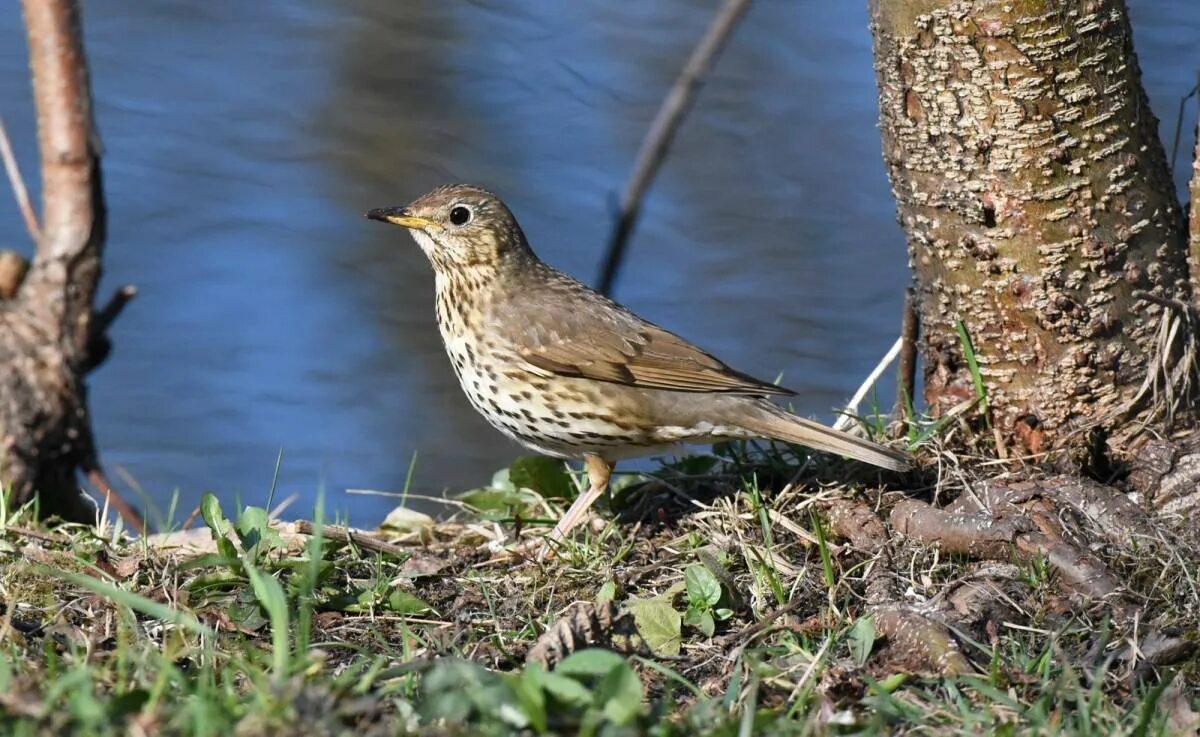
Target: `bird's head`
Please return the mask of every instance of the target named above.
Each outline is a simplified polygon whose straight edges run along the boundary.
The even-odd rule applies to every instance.
[[[466,268],[495,266],[511,255],[525,256],[530,252],[524,236],[513,215],[500,199],[488,191],[469,185],[447,185],[435,189],[403,207],[376,208],[366,213],[368,218],[405,227],[409,230],[436,270],[450,270]]]

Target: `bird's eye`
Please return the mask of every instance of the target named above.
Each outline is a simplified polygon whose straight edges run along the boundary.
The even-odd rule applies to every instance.
[[[472,211],[467,206],[461,205],[456,205],[450,210],[449,217],[450,222],[456,226],[461,226],[466,224],[472,219]]]

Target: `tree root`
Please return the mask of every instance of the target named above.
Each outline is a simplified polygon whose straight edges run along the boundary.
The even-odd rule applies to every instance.
[[[925,544],[937,544],[946,552],[978,558],[1003,561],[1015,559],[1028,564],[1041,557],[1060,574],[1065,584],[1073,591],[1090,598],[1107,599],[1117,596],[1121,588],[1119,580],[1097,557],[1062,538],[1061,530],[1054,530],[1055,521],[1045,515],[1029,516],[1000,516],[984,513],[949,512],[915,500],[906,500],[896,505],[891,512],[891,525],[900,534]],[[1040,530],[1041,526],[1050,527],[1050,532]]]
[[[863,503],[845,499],[837,499],[824,506],[831,533],[850,542],[855,548],[874,557],[872,565],[866,574],[866,600],[872,611],[876,633],[904,658],[917,660],[916,669],[943,675],[958,675],[973,671],[945,624],[916,611],[895,605],[897,596],[887,529],[877,515]]]
[[[1116,625],[1142,630],[1138,641],[1117,652],[1109,650],[1107,662],[1128,663],[1128,676],[1136,680],[1154,676],[1157,670],[1195,657],[1198,647],[1186,638],[1142,621],[1143,613],[1132,584],[1122,579],[1097,552],[1105,550],[1123,551],[1163,540],[1155,520],[1125,492],[1084,477],[1058,476],[1043,479],[993,480],[972,486],[943,508],[907,497],[880,511],[854,499],[833,499],[820,504],[831,535],[850,543],[845,550],[870,558],[860,567],[863,596],[875,623],[877,635],[889,645],[890,658],[916,660],[900,667],[949,675],[976,672],[955,633],[998,644],[1002,629],[1073,609],[1071,603],[1101,602]],[[898,557],[903,538],[921,544],[911,555],[927,555],[930,549],[976,560],[964,575],[935,589],[935,596],[910,606],[899,602],[933,586],[933,570],[907,570]],[[1200,447],[1196,453],[1148,454],[1155,473],[1142,469],[1146,478],[1190,478],[1193,488],[1200,477]],[[1031,596],[1030,585],[1056,587],[1069,597]],[[1191,465],[1178,463],[1181,457],[1196,457],[1195,477]]]
[[[894,648],[910,657],[915,657],[929,667],[932,673],[947,676],[969,674],[975,671],[944,624],[911,610],[884,607],[875,610],[874,621],[877,633]]]

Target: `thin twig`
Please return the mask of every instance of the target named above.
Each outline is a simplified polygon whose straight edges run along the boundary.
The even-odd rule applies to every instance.
[[[1170,169],[1173,173],[1176,163],[1186,104],[1188,100],[1200,92],[1200,81],[1185,94],[1180,98],[1177,113],[1177,118],[1174,133],[1171,157],[1170,160]]]
[[[138,291],[134,285],[126,285],[119,288],[102,308],[96,311],[93,318],[92,326],[93,334],[104,334],[129,302],[137,295]]]
[[[25,183],[17,162],[2,119],[0,119],[0,155],[3,159],[7,175],[17,203],[23,217],[27,229],[35,244],[39,241],[41,231],[36,214],[33,209]]]
[[[323,525],[321,529],[321,535],[327,539],[337,542],[352,544],[363,549],[395,556],[406,556],[409,552],[401,547],[359,531],[353,531],[347,527],[332,525]],[[311,535],[315,534],[315,528],[311,522],[304,520],[295,521],[295,530],[300,534]]]
[[[626,249],[627,242],[639,213],[642,200],[665,156],[672,140],[689,108],[694,97],[714,60],[749,5],[751,0],[727,0],[692,53],[676,82],[664,100],[642,143],[633,170],[620,200],[618,218],[608,244],[605,261],[598,285],[600,293],[610,294]]]
[[[58,545],[65,545],[70,541],[67,537],[34,529],[9,525],[0,529],[0,531],[14,534]]]
[[[883,373],[899,354],[903,344],[903,338],[898,338],[893,344],[889,350],[867,377],[851,399],[834,424],[834,429],[846,431],[856,419],[858,406]]]

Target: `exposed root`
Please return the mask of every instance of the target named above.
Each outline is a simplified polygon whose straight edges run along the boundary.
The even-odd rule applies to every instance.
[[[960,496],[946,508],[954,512],[986,512],[990,514],[1019,511],[1023,505],[1042,499],[1065,504],[1094,525],[1097,531],[1113,544],[1128,545],[1135,539],[1153,536],[1153,525],[1146,513],[1125,494],[1112,487],[1079,476],[1057,476],[1052,478],[1010,482],[986,482],[973,489],[973,493]]]
[[[1128,480],[1131,487],[1143,496],[1147,505],[1164,514],[1190,514],[1200,507],[1200,433],[1173,442],[1154,438],[1144,439],[1134,451]]]
[[[999,560],[1009,559],[1018,536],[1033,530],[1033,524],[1028,520],[1017,517],[996,517],[982,513],[953,513],[916,500],[908,500],[896,504],[890,515],[891,526],[900,534],[925,544],[937,544],[947,553]]]
[[[1005,515],[997,512],[957,513],[935,508],[921,501],[909,500],[895,505],[891,515],[892,527],[901,534],[926,544],[938,544],[944,552],[1002,561],[1016,559],[1026,563],[1042,558],[1058,572],[1071,590],[1090,598],[1105,599],[1113,597],[1120,589],[1120,581],[1097,557],[1065,539],[1055,520],[1043,514],[1029,516]]]
[[[939,675],[961,675],[975,672],[944,624],[913,611],[896,608],[881,608],[875,612],[874,622],[877,633],[889,642],[891,646],[906,656],[913,657],[924,663],[931,673]]]

